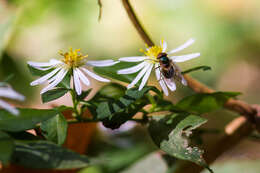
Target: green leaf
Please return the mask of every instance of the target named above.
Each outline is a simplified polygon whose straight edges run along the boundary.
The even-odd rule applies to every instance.
[[[55,108],[55,110],[59,110],[57,111],[61,112],[69,110],[73,111],[73,107],[65,106],[66,105],[62,105],[60,106]]]
[[[58,87],[69,89],[71,89],[70,85],[71,77],[71,72],[69,71],[65,76],[63,79],[57,86]]]
[[[12,152],[13,154],[14,146],[14,142],[13,140],[8,134],[1,131],[0,132],[0,160],[5,166],[8,163],[11,158]]]
[[[63,96],[69,91],[70,91],[69,89],[65,88],[56,88],[51,90],[50,90],[46,92],[41,95],[42,101],[44,103],[46,103],[57,99]]]
[[[118,128],[124,123],[129,120],[137,113],[146,105],[150,103],[146,97],[145,94],[149,91],[153,91],[156,93],[162,94],[159,90],[154,87],[149,86],[145,86],[140,92],[137,88],[133,88],[126,91],[125,95],[124,95],[117,99],[108,99],[108,101],[102,102],[97,105],[96,114],[97,119],[102,120],[104,126],[108,128],[114,129]]]
[[[81,95],[76,95],[78,101],[79,100],[80,101],[85,99],[90,93],[92,91],[92,87],[91,89],[89,89],[85,91],[83,91]]]
[[[194,71],[203,70],[204,71],[211,70],[211,67],[207,66],[197,66],[199,67],[195,67],[182,72],[182,74],[186,74]]]
[[[66,169],[81,168],[85,167],[89,165],[89,159],[85,156],[74,152],[64,148],[60,146],[47,141],[16,141],[15,144],[16,145],[14,153],[13,152],[12,162],[26,167],[32,168],[36,168],[40,169],[44,168],[53,169]]]
[[[47,120],[47,121],[42,122],[40,128],[41,126],[43,136],[48,140],[53,142],[59,145],[62,145],[65,141],[67,136],[67,132],[68,124],[65,118],[62,114],[58,114],[52,118]]]
[[[130,83],[135,77],[137,73],[133,74],[127,74],[121,75],[117,74],[117,71],[122,69],[131,67],[137,64],[137,63],[120,62],[120,63],[114,65],[109,67],[101,67],[103,68],[98,67],[94,67],[93,70],[100,75],[103,75],[111,78],[114,79],[128,83]]]
[[[141,98],[150,90],[154,89],[154,87],[149,86],[145,86],[140,92],[138,89],[139,88],[132,88],[126,91],[126,94],[118,99],[119,100],[116,100],[108,102],[103,102],[99,104],[96,111],[97,113],[97,118],[100,119],[104,119],[110,117],[110,118],[116,113],[121,112],[137,100]]]
[[[103,119],[102,120],[103,125],[108,128],[112,129],[116,129],[120,127],[123,124],[129,120],[144,107],[147,103],[145,99],[143,99],[143,100],[136,103],[131,104],[130,106],[126,108],[121,112],[117,112],[112,114],[110,117]]]
[[[14,132],[27,130],[30,129],[35,128],[36,124],[37,124],[50,118],[51,118],[59,113],[57,112],[59,111],[50,109],[51,110],[45,109],[19,109],[20,112],[18,116],[15,116],[4,110],[0,110],[0,130],[10,131]]]
[[[2,84],[3,82],[6,86],[10,80],[14,78],[15,75],[13,74],[11,74],[7,76],[1,83]],[[4,86],[5,85],[0,85],[0,86]]]
[[[29,65],[27,65],[28,68],[30,72],[33,76],[42,76],[47,74],[51,72],[53,69],[51,69],[44,71],[37,69]]]
[[[42,138],[43,137],[37,136],[36,136],[26,131],[22,131],[18,132],[7,132],[9,136],[16,140],[38,140]]]
[[[200,93],[196,94],[186,97],[177,103],[174,107],[178,109],[184,110],[192,113],[199,114],[209,112],[222,108],[229,98],[235,97],[241,94],[237,92],[216,92],[214,93],[209,94],[205,93]]]
[[[124,95],[125,95],[126,89],[127,88],[119,84],[115,83],[110,83],[110,84],[103,86],[95,95],[92,99],[86,102],[86,103],[88,106],[88,108],[92,113],[94,115],[96,114],[96,110],[98,106],[99,106],[101,102],[112,102],[116,99],[118,99]]]
[[[204,124],[207,120],[203,118],[198,116],[181,113],[182,114],[174,114],[166,116],[160,117],[162,116],[154,116],[150,122],[148,129],[152,139],[159,148],[168,154],[177,158],[190,161],[202,166],[210,170],[208,166],[202,157],[203,151],[196,147],[188,146],[188,139],[187,139],[192,132],[192,130]]]
[[[78,170],[80,171],[76,173],[103,173],[103,172],[101,168],[97,166],[89,166],[91,167],[84,168],[80,170]]]
[[[115,99],[118,99],[124,95],[126,90],[126,87],[123,86],[119,84],[115,83],[111,83],[109,84],[104,86],[99,90],[98,94],[102,96],[103,97]]]
[[[0,65],[0,71],[1,77],[5,77],[11,74],[15,74],[13,78],[12,79],[8,81],[8,84],[12,86],[14,90],[26,96],[29,101],[33,96],[34,91],[33,93],[34,88],[33,88],[28,84],[31,82],[31,78],[29,76],[25,71],[24,73],[23,63],[24,65],[24,60],[20,59],[21,58],[17,59],[16,57],[12,57],[5,51],[4,50]]]

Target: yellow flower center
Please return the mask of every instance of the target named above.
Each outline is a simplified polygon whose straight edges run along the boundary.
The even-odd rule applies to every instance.
[[[80,49],[75,49],[74,51],[71,47],[68,52],[63,53],[62,51],[59,51],[59,54],[64,57],[63,58],[62,61],[66,64],[71,68],[78,67],[84,64],[84,60],[89,56],[87,55],[83,56],[80,52]]]
[[[143,49],[139,49],[141,50],[139,51],[143,53],[151,59],[148,60],[152,62],[153,63],[159,62],[158,61],[158,59],[157,58],[160,53],[162,53],[163,49],[161,45],[160,46],[154,45],[156,46],[149,47],[147,44],[146,46],[147,48],[145,52]]]

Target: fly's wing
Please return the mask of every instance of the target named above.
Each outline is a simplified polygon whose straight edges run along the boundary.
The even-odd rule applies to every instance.
[[[181,72],[183,72],[181,70],[175,63],[171,62],[171,64],[173,67],[175,73],[174,74],[174,78],[173,76],[174,80],[176,80],[180,82],[184,85],[186,86],[187,84],[187,82],[183,76]]]

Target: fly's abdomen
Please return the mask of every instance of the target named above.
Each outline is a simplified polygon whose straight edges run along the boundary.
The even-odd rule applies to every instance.
[[[170,66],[170,67],[166,69],[162,69],[162,74],[163,72],[164,77],[168,79],[173,77],[174,75],[174,70],[172,66]]]

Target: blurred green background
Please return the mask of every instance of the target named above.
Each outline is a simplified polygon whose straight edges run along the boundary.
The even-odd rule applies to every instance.
[[[99,8],[96,0],[0,0],[0,81],[10,74],[16,74],[10,82],[15,89],[27,96],[27,101],[25,105],[36,107],[42,107],[39,97],[39,87],[30,87],[29,83],[33,80],[27,69],[26,61],[46,61],[51,58],[59,58],[58,50],[66,51],[68,47],[81,48],[83,53],[88,54],[90,59],[102,59],[111,58],[116,59],[123,56],[141,55],[139,49],[144,48],[144,44],[127,17],[120,0],[103,0],[102,17],[98,22]],[[161,39],[167,41],[169,49],[174,48],[190,38],[196,38],[196,43],[180,53],[201,52],[201,57],[180,65],[184,70],[199,65],[212,66],[212,71],[201,72],[201,71],[190,74],[197,79],[218,90],[229,91],[238,91],[244,93],[240,98],[250,103],[260,104],[260,69],[260,0],[152,0],[131,0],[133,6],[146,29],[158,45]],[[259,161],[260,157],[259,142],[249,140],[245,140],[236,148],[219,159],[213,167],[217,173],[236,172],[250,172],[254,173],[260,171]],[[227,111],[219,111],[206,116],[210,119],[206,127],[223,129],[224,125],[237,116]],[[175,102],[183,96],[192,93],[189,89],[182,87],[179,91],[172,93],[169,98]],[[66,97],[59,101],[51,104],[70,103]],[[92,173],[100,171],[94,168],[90,170],[85,170],[84,173]],[[101,83],[95,83],[98,89]],[[214,137],[208,137],[213,142]],[[152,85],[157,82],[151,81]]]

